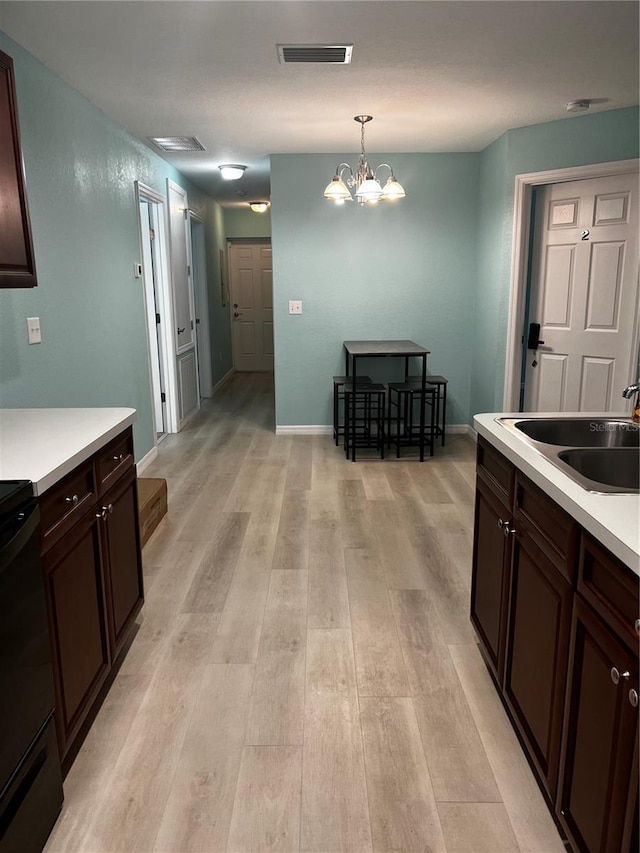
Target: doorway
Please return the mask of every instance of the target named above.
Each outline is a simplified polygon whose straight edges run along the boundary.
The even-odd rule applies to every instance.
[[[636,292],[633,298],[631,339],[626,342],[626,370],[620,392],[634,369],[638,342],[637,303],[637,248],[629,252],[619,246],[619,236],[606,229],[618,224],[614,219],[637,216],[637,184],[638,160],[630,160],[516,176],[513,246],[503,409],[507,411],[520,411],[524,402],[524,378],[539,367],[541,356],[547,360],[547,373],[556,368],[555,398],[533,403],[527,395],[528,404],[556,410],[572,410],[575,405],[587,411],[598,400],[602,405],[591,410],[601,410],[608,393],[615,409],[621,409],[616,400],[617,378],[611,364],[619,358],[596,350],[591,356],[588,348],[570,365],[569,353],[548,343],[542,329],[573,325],[581,333],[604,332],[604,339],[615,337],[628,312],[628,299],[622,307],[617,288],[624,268],[630,264]],[[568,234],[573,225],[568,218],[573,215],[571,205],[552,203],[562,201],[563,188],[571,181],[575,185],[601,178],[614,178],[631,174],[632,195],[613,184],[608,188],[597,187],[589,204],[576,204],[575,214],[582,205],[588,226],[581,220],[577,242],[589,244],[578,248],[589,256],[586,264],[576,265],[577,251],[568,247],[571,241],[558,240],[559,251],[544,249],[540,260],[533,255],[532,230],[532,204],[534,188],[550,185],[558,188],[559,196],[536,206],[539,216],[555,217],[556,230]],[[562,323],[558,308],[563,285],[551,285],[546,306],[542,298],[540,342],[537,353],[526,347],[531,331],[527,324],[538,320],[533,315],[535,306],[528,304],[529,270],[544,281],[547,271],[563,254],[565,274],[564,293],[569,295],[579,266],[589,271],[577,307],[566,301],[568,323]],[[569,387],[579,395],[575,398],[568,396]],[[606,282],[602,287],[595,286],[598,280]],[[561,391],[563,370],[565,392]]]
[[[235,372],[272,372],[274,365],[272,270],[272,258],[271,245],[270,241],[261,243],[229,243],[229,262],[233,361]]]
[[[525,411],[612,411],[620,408],[619,397],[634,368],[638,293],[637,255],[638,243],[638,174],[629,174],[552,184],[538,188],[535,195],[532,262],[528,299],[528,331],[524,359],[522,407]]]
[[[168,432],[177,432],[175,389],[175,359],[171,344],[171,312],[165,220],[165,199],[149,187],[135,181],[142,263],[146,324],[146,331],[152,404],[156,443]]]

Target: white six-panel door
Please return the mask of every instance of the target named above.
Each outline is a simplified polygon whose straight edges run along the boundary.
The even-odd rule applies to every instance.
[[[235,371],[273,371],[273,319],[271,246],[264,244],[231,244],[229,253],[230,269],[230,286],[234,365]]]
[[[620,393],[633,377],[638,305],[638,177],[637,173],[550,185],[539,191],[536,207],[529,321],[540,323],[540,337],[544,343],[535,354],[527,352],[524,406],[525,411],[619,411],[624,408]]]

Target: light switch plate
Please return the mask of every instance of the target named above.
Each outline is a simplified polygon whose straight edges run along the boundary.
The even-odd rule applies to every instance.
[[[36,317],[27,318],[28,340],[28,344],[41,344],[41,337],[40,318]]]
[[[289,314],[303,314],[302,307],[302,301],[298,300],[289,300]]]

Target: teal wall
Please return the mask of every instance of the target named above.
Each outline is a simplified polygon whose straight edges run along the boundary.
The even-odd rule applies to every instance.
[[[234,208],[224,209],[225,232],[228,239],[239,238],[270,238],[271,232],[270,209],[261,214],[254,213],[248,207],[243,209]]]
[[[274,275],[276,422],[280,425],[331,424],[332,375],[344,373],[343,339],[409,338],[430,349],[429,372],[446,374],[450,382],[449,415],[453,423],[467,422],[468,414],[475,283],[479,157],[474,154],[370,154],[371,162],[391,162],[397,177],[407,190],[407,198],[399,203],[362,207],[354,202],[337,208],[321,196],[339,161],[354,160],[353,154],[271,156],[271,217]],[[303,300],[303,316],[287,314],[289,299]],[[393,370],[390,361],[384,371]]]
[[[142,281],[133,277],[133,266],[140,256],[134,181],[139,180],[165,195],[167,177],[188,189],[190,206],[206,219],[208,256],[217,254],[212,243],[218,236],[213,219],[218,205],[191,185],[183,176],[137,141],[0,31],[0,47],[14,59],[19,116],[39,287],[32,290],[7,290],[0,292],[0,405],[4,407],[135,407],[139,413],[134,432],[136,456],[139,460],[154,444]],[[27,345],[26,316],[41,318],[42,345]],[[230,360],[230,343],[224,342],[226,365]],[[217,267],[209,265],[209,274],[215,276]]]
[[[513,223],[513,209],[516,175],[520,174],[635,158],[639,157],[639,136],[638,109],[634,107],[588,115],[571,117],[563,120],[510,130],[481,153],[480,175],[480,221],[477,286],[470,408],[470,417],[476,412],[501,410],[503,399]]]

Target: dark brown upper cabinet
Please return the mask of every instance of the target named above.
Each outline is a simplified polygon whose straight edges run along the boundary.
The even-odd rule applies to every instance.
[[[37,285],[31,230],[22,157],[14,77],[13,60],[0,50],[0,288],[29,288]]]

